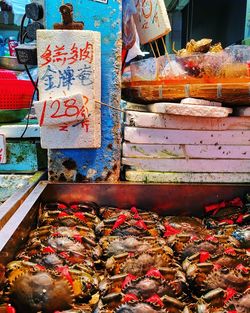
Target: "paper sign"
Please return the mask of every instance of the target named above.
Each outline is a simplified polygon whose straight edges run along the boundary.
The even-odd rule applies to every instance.
[[[135,22],[136,26],[140,39],[140,43],[143,44],[153,41],[167,34],[171,31],[171,28],[167,12],[165,5],[164,0],[135,0],[137,11],[137,13],[134,17]]]
[[[101,122],[100,105],[93,100],[100,100],[101,88],[100,62],[101,58],[100,53],[100,32],[76,30],[39,30],[37,33],[37,44],[39,76],[39,90],[41,110],[46,107],[41,129],[41,144],[43,148],[49,148],[53,149],[62,148],[96,148],[100,147],[101,141]],[[84,107],[80,107],[68,102],[65,98],[71,97],[77,94],[82,94]],[[84,116],[84,122],[70,125],[74,118],[78,121]],[[59,98],[63,98],[67,103],[58,102]],[[54,102],[47,102],[44,107],[44,101],[50,101],[53,100],[58,100]],[[48,120],[53,118],[55,124]]]
[[[94,106],[93,100],[87,99],[89,98],[81,94],[77,94],[71,96],[54,99],[39,101],[34,102],[34,106],[39,123],[40,126],[52,126],[66,124],[70,124],[75,123],[80,121],[82,122],[89,123],[90,116],[87,107],[90,101],[92,106]]]
[[[6,163],[6,143],[5,136],[2,134],[0,134],[0,164],[2,164]]]

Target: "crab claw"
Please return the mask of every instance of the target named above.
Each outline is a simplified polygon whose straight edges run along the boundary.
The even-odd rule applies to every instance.
[[[201,251],[200,254],[200,263],[203,263],[207,261],[211,256],[209,252],[205,251]]]
[[[131,274],[128,274],[122,284],[122,289],[124,289],[127,285],[128,284],[132,281],[136,279],[137,279],[137,277]]]
[[[225,302],[225,303],[233,297],[237,292],[235,289],[231,288],[227,288],[226,290],[226,294],[224,302]]]
[[[246,274],[248,274],[249,270],[241,264],[239,264],[236,266],[236,270],[237,269],[242,272]]]
[[[147,230],[147,227],[143,220],[139,220],[134,224],[140,228],[145,229],[143,230]]]
[[[165,230],[164,237],[168,237],[170,236],[179,234],[181,231],[166,223],[165,226]]]
[[[6,313],[16,313],[16,311],[14,307],[9,304],[8,304],[6,308]]]
[[[139,300],[137,296],[133,294],[126,294],[123,298],[122,302],[125,303],[133,301],[138,301]]]
[[[112,229],[113,230],[114,230],[120,226],[120,225],[124,224],[127,218],[128,217],[124,214],[121,214],[117,219]]]
[[[158,305],[156,306],[164,307],[164,305],[160,297],[156,294],[153,295],[145,301],[151,304]]]
[[[151,269],[147,272],[145,276],[150,277],[162,278],[162,279],[164,278],[160,271],[158,269],[154,268]]]

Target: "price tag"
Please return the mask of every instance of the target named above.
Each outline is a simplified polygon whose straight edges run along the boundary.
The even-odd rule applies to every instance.
[[[4,135],[2,134],[0,134],[0,164],[2,164],[6,163],[6,140]]]
[[[87,96],[79,94],[75,94],[70,96],[53,99],[38,101],[34,103],[35,110],[39,121],[39,126],[52,126],[66,124],[70,124],[80,122],[87,122],[90,116],[88,108],[90,103],[94,101],[92,100],[90,101]]]

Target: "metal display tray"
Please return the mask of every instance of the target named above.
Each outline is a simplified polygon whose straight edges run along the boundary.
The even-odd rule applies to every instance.
[[[88,201],[93,201],[102,206],[115,206],[121,208],[128,208],[135,206],[142,209],[155,211],[161,215],[187,215],[202,216],[204,206],[210,204],[225,200],[230,200],[236,196],[243,197],[246,193],[250,191],[250,185],[236,185],[228,184],[224,185],[210,184],[145,184],[123,183],[114,184],[102,183],[94,184],[62,183],[52,183],[42,180],[23,202],[20,206],[0,231],[0,264],[5,265],[14,258],[16,252],[27,239],[29,232],[35,227],[40,203],[61,201],[66,203]]]

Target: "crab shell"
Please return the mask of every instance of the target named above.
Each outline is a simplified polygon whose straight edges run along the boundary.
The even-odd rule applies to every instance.
[[[102,254],[102,251],[99,245],[98,245],[90,239],[79,236],[69,237],[61,235],[51,235],[46,238],[41,239],[39,238],[33,238],[29,240],[24,251],[28,252],[29,251],[38,250],[42,250],[46,247],[52,247],[55,251],[60,252],[65,251],[69,251],[74,254],[81,256],[91,256],[94,260],[98,260]]]
[[[54,227],[56,226],[46,225],[48,226],[43,226],[34,230],[30,232],[29,237],[31,241],[34,238],[42,240],[46,238],[51,235],[57,234],[62,236],[66,236],[71,238],[75,238],[77,236],[81,236],[79,237],[84,238],[87,240],[91,241],[92,243],[95,242],[96,237],[94,232],[93,229],[83,226],[68,227],[64,226]]]
[[[225,308],[228,312],[230,311],[234,311],[234,310],[239,313],[246,313],[250,312],[250,289],[247,289],[244,293],[235,295],[235,296],[226,303]]]
[[[124,303],[119,305],[118,298],[115,302],[113,299],[114,297],[112,294],[108,302],[100,300],[97,307],[93,313],[118,313],[116,312],[125,313],[158,313],[156,312],[164,313],[168,312],[173,313],[180,313],[185,312],[185,303],[182,302],[174,298],[166,296],[160,297],[156,295],[144,301],[134,300],[129,300]]]
[[[249,267],[250,265],[249,253],[245,250],[244,249],[240,249],[228,248],[230,249],[225,249],[221,251],[217,251],[213,254],[211,254],[207,251],[202,251],[195,254],[185,259],[182,264],[183,269],[186,271],[190,265],[195,264],[207,262],[212,263],[218,265],[222,267],[234,268],[241,264],[244,266]]]
[[[165,242],[163,239],[154,237],[146,237],[138,238],[133,236],[125,237],[126,238],[122,237],[114,236],[112,237],[108,236],[110,237],[105,237],[101,238],[99,242],[104,251],[103,254],[104,257],[111,257],[111,256],[120,254],[124,252],[133,253],[140,253],[148,251],[152,249],[163,247],[165,246]]]
[[[205,291],[214,290],[212,289],[221,288],[225,289],[228,288],[234,288],[236,291],[241,292],[245,290],[248,287],[250,278],[249,273],[249,268],[242,267],[242,270],[235,268],[230,268],[222,267],[219,265],[215,265],[211,262],[206,263],[200,263],[196,264],[194,263],[187,267],[186,274],[188,280],[191,285],[195,288],[197,293],[199,294]]]
[[[154,221],[158,221],[159,219],[159,215],[156,213],[139,210],[135,208],[134,207],[129,210],[121,209],[113,207],[101,207],[99,211],[99,213],[103,220],[104,219],[112,219],[112,218],[116,219],[119,215],[124,214],[131,217],[132,216],[136,213],[138,213],[142,219],[144,219]]]
[[[70,213],[77,212],[87,212],[91,214],[96,214],[98,211],[98,207],[96,203],[92,202],[72,203],[68,204],[60,202],[55,202],[53,203],[48,203],[41,207],[41,210],[44,211],[54,211],[56,210],[66,212],[72,212]]]
[[[180,243],[179,241],[175,243],[174,247],[173,247],[181,261],[185,260],[186,258],[191,256],[192,255],[201,251],[206,251],[210,253],[211,254],[216,253],[219,249],[223,249],[240,246],[237,240],[232,237],[224,236],[207,236],[206,238],[202,239],[194,239],[190,238],[185,242]]]
[[[90,228],[94,228],[100,221],[98,217],[92,214],[85,212],[78,212],[72,213],[62,212],[58,210],[54,211],[44,211],[39,217],[39,226],[48,226],[46,225],[60,226],[75,227],[73,226],[81,225],[86,226]]]
[[[143,221],[144,225],[143,226],[137,225],[138,221],[132,219],[132,220],[127,221],[115,228],[114,229],[114,224],[108,224],[107,225],[105,221],[102,221],[96,228],[96,234],[99,236],[116,236],[125,237],[129,236],[142,237],[150,236],[157,237],[161,234],[160,224],[150,222],[146,221]]]
[[[149,252],[141,253],[143,254],[137,253],[133,255],[126,253],[114,256],[108,259],[106,263],[106,269],[109,274],[113,275],[123,273],[129,273],[133,275],[140,276],[144,275],[152,268],[169,267],[170,264],[175,265],[173,258],[173,253],[171,249],[167,247],[163,250],[162,248],[158,249],[153,249]]]
[[[162,268],[158,269],[152,269],[143,276],[139,277],[129,274],[122,274],[113,276],[103,279],[99,286],[100,293],[103,299],[110,299],[110,295],[121,294],[125,295],[128,294],[132,294],[136,295],[138,299],[143,300],[151,297],[155,294],[162,296],[166,294],[169,296],[177,298],[184,298],[185,294],[187,290],[187,285],[184,273],[177,268]]]
[[[10,298],[11,302],[17,310],[21,313],[36,313],[41,311],[45,313],[52,313],[56,311],[66,310],[71,308],[73,303],[73,293],[72,288],[67,280],[61,277],[54,277],[47,272],[38,272],[36,273],[25,273],[21,275],[12,283],[10,290]]]

